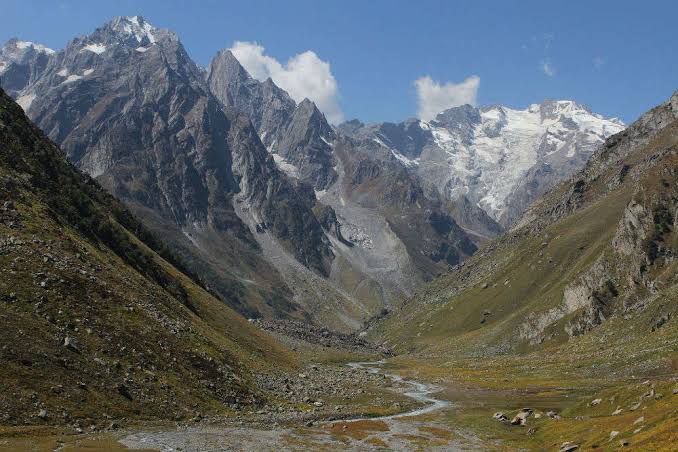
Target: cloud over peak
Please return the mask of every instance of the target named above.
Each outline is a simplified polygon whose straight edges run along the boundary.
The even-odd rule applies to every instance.
[[[457,84],[451,82],[441,83],[434,80],[429,76],[420,77],[414,83],[417,92],[418,104],[418,114],[419,118],[425,121],[431,120],[439,113],[450,108],[466,104],[475,105],[480,81],[480,77],[474,75]]]
[[[315,52],[308,50],[294,56],[288,60],[286,64],[282,64],[274,58],[265,54],[265,48],[254,42],[236,41],[230,49],[233,54],[253,78],[263,81],[270,77],[276,85],[285,90],[297,102],[301,102],[305,97],[314,102],[332,124],[342,123],[344,117],[338,101],[339,95],[337,82],[331,71],[330,64],[320,59]]]

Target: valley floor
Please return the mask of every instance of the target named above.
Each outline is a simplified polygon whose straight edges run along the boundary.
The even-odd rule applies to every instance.
[[[196,418],[188,422],[173,424],[126,424],[120,429],[78,434],[68,431],[0,429],[0,450],[59,450],[66,451],[111,450],[211,451],[224,450],[296,451],[301,450],[446,450],[485,451],[542,450],[565,451],[576,445],[581,450],[614,450],[624,447],[634,450],[671,450],[678,439],[678,374],[652,371],[631,375],[621,372],[616,376],[594,359],[584,364],[563,353],[535,352],[519,356],[474,358],[425,358],[405,355],[384,359],[372,349],[318,346],[299,338],[273,333],[306,360],[298,374],[282,377],[261,376],[260,383],[281,399],[255,411],[246,411],[229,418]],[[663,348],[645,352],[664,360],[676,360],[674,337],[667,331]],[[513,417],[529,408],[524,425],[512,425]],[[595,367],[601,367],[602,375],[595,375]]]

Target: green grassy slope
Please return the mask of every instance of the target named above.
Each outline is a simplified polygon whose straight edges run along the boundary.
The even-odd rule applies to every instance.
[[[68,163],[59,150],[25,117],[22,110],[0,90],[0,386],[0,425],[81,424],[105,422],[109,419],[175,419],[208,412],[224,412],[261,401],[265,396],[252,384],[252,372],[294,367],[296,359],[289,351],[227,307],[179,269],[182,264],[117,201]]]

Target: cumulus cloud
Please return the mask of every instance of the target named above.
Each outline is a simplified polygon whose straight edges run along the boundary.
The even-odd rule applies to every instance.
[[[419,118],[425,121],[431,120],[439,113],[450,108],[466,104],[475,105],[480,81],[478,76],[474,75],[457,84],[449,82],[443,84],[435,81],[429,76],[420,77],[414,83],[417,92],[418,102],[418,114]]]
[[[265,54],[265,49],[256,43],[236,41],[230,50],[237,59],[253,78],[262,81],[270,77],[274,83],[286,91],[297,103],[307,98],[314,102],[332,124],[342,123],[344,117],[338,101],[339,95],[337,82],[331,71],[330,64],[320,59],[317,54],[309,50],[294,56],[288,60],[286,64],[282,64],[274,58]]]

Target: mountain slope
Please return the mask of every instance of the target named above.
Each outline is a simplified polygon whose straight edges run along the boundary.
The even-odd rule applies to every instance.
[[[426,350],[430,353],[454,353],[460,356],[496,356],[577,344],[574,338],[584,335],[609,333],[608,324],[633,333],[617,339],[626,345],[643,337],[644,344],[666,339],[675,344],[676,292],[676,227],[678,215],[678,96],[677,92],[670,100],[646,114],[625,131],[610,138],[596,152],[583,170],[555,188],[534,204],[515,229],[490,244],[457,270],[438,279],[419,293],[379,328],[391,343],[412,350]],[[625,371],[632,372],[633,366],[671,366],[660,353],[646,360],[633,363]],[[662,328],[655,341],[652,334]],[[611,343],[613,349],[621,344]]]
[[[3,387],[14,389],[0,393],[0,421],[3,425],[100,423],[112,418],[172,419],[193,416],[196,411],[222,412],[262,401],[266,395],[254,386],[251,372],[294,365],[292,355],[181,272],[181,264],[125,207],[87,176],[76,170],[54,144],[26,118],[21,108],[0,89],[0,229],[2,237],[0,244],[0,303],[3,307],[0,317],[1,365],[0,376]]]
[[[482,437],[512,450],[556,450],[570,446],[580,449],[631,447],[640,450],[674,450],[676,435],[678,356],[678,275],[675,258],[678,248],[678,91],[668,101],[650,111],[624,131],[607,139],[594,153],[586,167],[536,201],[514,229],[487,245],[460,267],[432,282],[369,332],[402,354],[392,362],[413,378],[426,378],[447,389],[452,394],[470,394],[448,417],[449,423],[476,431]],[[528,410],[523,426],[500,421]]]

